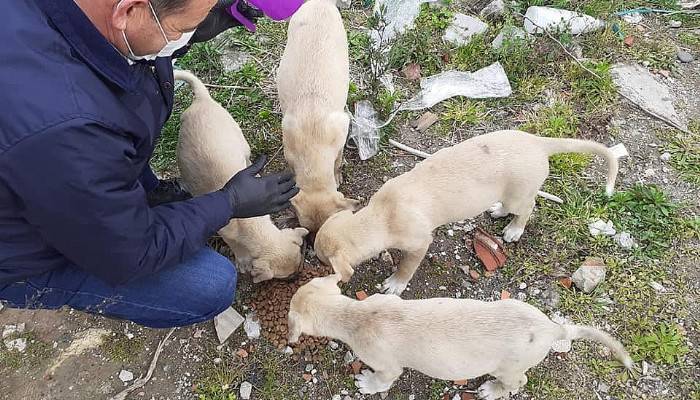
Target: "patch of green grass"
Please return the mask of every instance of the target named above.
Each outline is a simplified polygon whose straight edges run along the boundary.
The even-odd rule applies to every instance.
[[[487,119],[486,108],[482,102],[460,98],[446,101],[444,108],[444,112],[441,115],[441,119],[451,123],[457,127],[473,126]]]
[[[661,323],[654,329],[644,334],[635,336],[633,339],[632,351],[636,354],[638,358],[646,359],[655,363],[660,363],[670,365],[680,364],[684,356],[689,350],[685,343],[685,339],[681,334],[676,326],[672,326],[665,323]]]
[[[396,104],[400,97],[400,93],[396,91],[392,92],[383,88],[379,93],[376,100],[376,104],[379,115],[383,120],[389,117],[389,116],[395,108]]]
[[[687,181],[700,186],[700,121],[694,121],[689,124],[689,129],[693,133],[689,136],[680,132],[674,132],[668,135],[669,139],[666,149],[671,155],[670,163],[675,170]]]
[[[370,37],[366,32],[358,31],[350,31],[348,34],[348,39],[349,55],[351,60],[362,65],[367,65],[369,62],[369,53],[367,50],[370,45]]]
[[[596,62],[588,61],[584,65],[597,74],[600,78],[594,76],[585,70],[576,63],[571,62],[566,69],[564,74],[571,86],[572,93],[576,101],[581,102],[588,113],[599,113],[602,111],[607,112],[614,103],[617,96],[617,92],[610,73],[611,65],[605,61]]]
[[[142,337],[136,336],[129,340],[125,335],[119,334],[117,336],[113,337],[108,340],[104,341],[100,348],[101,352],[111,359],[113,361],[124,364],[130,363],[136,359],[143,350],[145,343]]]
[[[443,381],[437,380],[433,380],[430,385],[429,392],[429,399],[432,400],[438,400],[442,399],[443,395],[443,390],[445,386],[445,382]]]
[[[634,60],[640,63],[648,63],[649,67],[658,69],[671,70],[675,69],[676,51],[675,45],[670,41],[659,38],[651,38],[637,37],[634,46],[625,50]]]
[[[658,186],[638,184],[627,190],[616,192],[610,200],[607,206],[607,217],[611,219],[620,230],[625,230],[632,233],[641,246],[645,246],[645,254],[652,257],[667,249],[680,227],[678,211],[679,206],[671,201],[665,193]]]
[[[550,374],[548,374],[545,368],[534,368],[527,372],[528,380],[525,389],[528,393],[532,393],[536,394],[536,398],[549,398],[572,399],[577,397],[571,395],[573,394],[556,382],[552,380]]]
[[[414,28],[406,32],[397,39],[389,52],[388,59],[389,65],[393,68],[399,70],[408,64],[415,63],[421,66],[422,72],[426,75],[430,75],[440,71],[444,63],[442,59],[442,36],[445,29],[449,24],[454,14],[447,7],[433,8],[426,4],[422,4],[420,14],[416,19]]]
[[[287,381],[285,373],[288,368],[285,356],[278,353],[270,353],[263,356],[260,362],[262,373],[262,384],[257,392],[258,398],[266,400],[291,399],[296,397],[295,389],[304,383],[300,377],[296,377],[298,381],[293,383]]]
[[[555,102],[551,107],[544,107],[529,116],[528,121],[519,128],[524,131],[541,136],[557,138],[567,138],[576,137],[576,133],[578,128],[579,120],[574,110],[569,104],[562,102]],[[550,158],[550,165],[555,172],[560,174],[567,175],[580,173],[590,162],[590,156],[586,154],[576,153],[572,154],[561,154],[555,155]]]
[[[450,68],[457,69],[461,71],[474,71],[489,65],[496,60],[496,56],[492,53],[491,46],[486,34],[479,34],[472,37],[470,41],[466,44],[458,47],[451,51],[449,63]]]
[[[686,32],[680,32],[678,35],[679,42],[685,45],[690,46],[697,49],[700,49],[700,35],[696,33]]]
[[[27,344],[25,351],[22,353],[16,350],[10,350],[5,347],[4,344],[0,343],[0,377],[20,369],[24,368],[28,369],[36,366],[49,357],[52,351],[51,346],[41,340],[32,332],[26,332],[18,335],[11,335],[3,339],[10,340],[24,338]]]

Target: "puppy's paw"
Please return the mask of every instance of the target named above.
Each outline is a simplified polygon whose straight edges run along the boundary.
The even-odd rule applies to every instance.
[[[502,398],[510,394],[504,389],[502,384],[496,380],[492,380],[484,383],[478,388],[478,394],[480,399],[485,400],[497,400]]]
[[[389,388],[384,388],[383,385],[378,384],[375,373],[369,370],[365,369],[359,374],[355,375],[356,382],[355,383],[359,389],[360,393],[365,394],[372,394],[387,390]]]
[[[515,227],[510,224],[504,229],[503,234],[503,240],[506,242],[513,242],[518,241],[524,232],[524,228],[519,227]]]
[[[395,273],[388,278],[383,282],[382,288],[382,292],[386,294],[392,294],[400,296],[402,292],[407,288],[408,283],[397,277]]]
[[[503,206],[502,202],[498,202],[491,206],[488,210],[488,211],[492,218],[500,218],[504,217],[508,215],[508,213]]]

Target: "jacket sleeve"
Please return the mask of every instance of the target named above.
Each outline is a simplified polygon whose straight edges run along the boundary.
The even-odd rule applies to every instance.
[[[114,285],[126,283],[182,261],[202,249],[208,237],[227,223],[231,215],[231,208],[225,193],[217,192],[185,201],[149,208],[144,190],[138,179],[143,170],[134,159],[136,151],[130,138],[92,121],[79,119],[66,122],[24,140],[1,155],[0,178],[4,179],[24,204],[24,217],[39,230],[46,242],[79,267]]]

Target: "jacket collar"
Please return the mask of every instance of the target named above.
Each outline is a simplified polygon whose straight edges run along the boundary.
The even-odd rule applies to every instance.
[[[70,45],[92,69],[111,82],[126,91],[134,91],[136,87],[136,75],[125,57],[107,41],[73,0],[36,0],[37,4],[44,12]]]

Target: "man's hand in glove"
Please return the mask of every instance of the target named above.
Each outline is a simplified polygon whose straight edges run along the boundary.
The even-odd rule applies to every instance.
[[[190,42],[193,43],[205,42],[217,36],[221,33],[233,27],[242,25],[239,21],[232,17],[227,10],[234,2],[234,0],[219,0],[202,23],[197,28]],[[239,12],[252,22],[255,23],[257,19],[263,15],[262,12],[249,6],[242,0],[240,0],[237,6]]]
[[[233,211],[232,218],[246,218],[265,215],[283,210],[290,206],[290,199],[296,195],[299,191],[292,174],[288,172],[256,177],[266,164],[266,157],[261,155],[252,165],[233,176],[221,191],[227,194]]]

